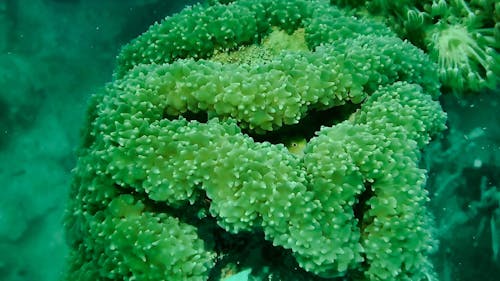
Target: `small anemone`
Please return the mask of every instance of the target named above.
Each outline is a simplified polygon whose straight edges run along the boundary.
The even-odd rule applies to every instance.
[[[441,23],[436,25],[432,30],[428,37],[428,47],[432,56],[436,57],[439,67],[439,72],[442,83],[451,88],[459,91],[468,90],[477,90],[484,87],[493,88],[496,86],[497,80],[495,67],[498,67],[499,60],[498,53],[486,43],[489,39],[488,33],[489,29],[479,30],[469,30],[464,24],[447,24]]]

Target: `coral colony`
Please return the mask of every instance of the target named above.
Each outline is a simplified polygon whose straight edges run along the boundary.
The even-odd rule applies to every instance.
[[[428,196],[425,189],[426,171],[419,167],[420,151],[435,134],[445,129],[446,116],[436,99],[440,96],[439,66],[421,50],[400,38],[383,24],[366,18],[355,18],[324,0],[304,1],[241,0],[228,3],[205,3],[190,7],[153,25],[144,33],[122,48],[113,80],[91,99],[66,217],[66,230],[71,250],[66,280],[217,280],[241,273],[268,280],[313,280],[320,278],[359,280],[437,280],[428,256],[435,248],[432,219],[426,207]]]

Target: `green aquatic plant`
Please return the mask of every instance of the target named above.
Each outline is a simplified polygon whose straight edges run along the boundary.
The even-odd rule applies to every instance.
[[[229,4],[195,5],[154,25],[123,48],[119,56],[114,80],[91,99],[66,217],[66,229],[71,251],[66,280],[206,280],[218,275],[227,252],[234,254],[226,239],[236,239],[245,233],[257,241],[261,237],[284,256],[290,257],[310,278],[348,276],[361,280],[435,280],[428,256],[435,247],[431,219],[426,208],[425,171],[419,167],[420,149],[428,143],[432,135],[444,129],[446,116],[435,99],[440,95],[436,67],[421,50],[401,40],[382,24],[348,16],[325,1],[269,1],[241,0]],[[324,117],[313,120],[311,128],[301,123],[315,112],[322,112]],[[293,140],[299,140],[300,151],[288,151]],[[340,114],[341,107],[354,106],[354,111]],[[288,135],[289,128],[307,127]],[[296,134],[313,129],[311,134]]]

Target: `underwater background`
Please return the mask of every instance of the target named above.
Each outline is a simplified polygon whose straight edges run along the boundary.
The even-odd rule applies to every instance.
[[[116,56],[121,46],[145,31],[149,25],[198,1],[125,0],[121,1],[73,0],[0,0],[0,180],[2,190],[0,194],[0,281],[46,281],[59,280],[67,253],[62,224],[62,218],[71,180],[71,171],[76,161],[75,151],[79,143],[79,132],[83,124],[88,98],[107,82],[111,80]],[[440,101],[448,116],[448,129],[427,147],[421,165],[429,170],[428,185],[431,199],[430,206],[436,220],[436,234],[440,241],[439,250],[433,257],[440,280],[498,280],[500,272],[500,93],[498,88],[459,96],[445,93]]]

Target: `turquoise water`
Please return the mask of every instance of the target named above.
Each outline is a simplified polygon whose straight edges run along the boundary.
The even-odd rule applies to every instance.
[[[145,30],[151,23],[179,10],[185,5],[196,1],[110,1],[2,0],[0,4],[0,178],[3,190],[0,196],[0,281],[24,280],[28,281],[57,280],[67,251],[62,230],[62,215],[71,178],[70,173],[75,164],[75,149],[79,142],[79,131],[82,125],[88,97],[106,82],[110,80],[115,58],[120,46]]]
[[[46,281],[59,280],[67,253],[62,226],[62,216],[71,179],[71,170],[76,163],[75,150],[79,143],[79,131],[83,123],[88,97],[111,79],[115,58],[121,46],[144,31],[151,23],[196,1],[137,1],[0,0],[0,181],[2,188],[0,199],[0,281]],[[428,187],[431,199],[430,206],[436,218],[436,236],[442,241],[434,259],[441,280],[496,280],[500,274],[500,113],[500,92],[491,90],[464,97],[445,95],[441,99],[443,108],[448,114],[448,130],[427,148],[421,164],[429,169]]]

